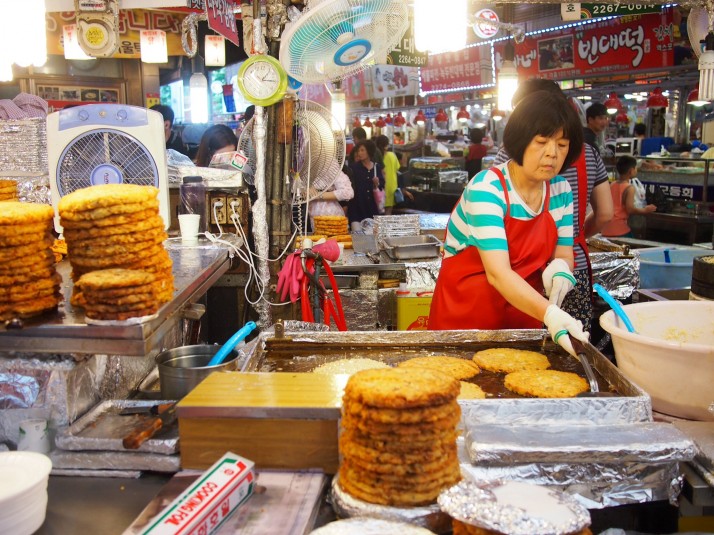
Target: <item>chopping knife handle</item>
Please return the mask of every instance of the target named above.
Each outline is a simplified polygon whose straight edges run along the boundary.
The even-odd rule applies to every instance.
[[[150,438],[162,427],[163,423],[161,418],[157,417],[146,420],[143,422],[129,434],[123,438],[122,443],[124,448],[129,449],[138,449],[144,442]]]

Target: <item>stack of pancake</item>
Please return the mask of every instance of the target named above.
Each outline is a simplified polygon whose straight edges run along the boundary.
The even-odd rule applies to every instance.
[[[0,201],[10,201],[18,199],[17,182],[14,180],[1,179],[0,182]]]
[[[344,216],[332,215],[326,215],[322,216],[313,216],[314,228],[314,234],[319,235],[325,235],[329,237],[340,235],[345,235],[349,233],[349,229],[348,218]]]
[[[132,317],[138,317],[150,315],[156,313],[159,307],[155,282],[156,278],[154,274],[138,270],[118,269],[95,270],[80,277],[75,286],[80,288],[84,299],[85,314],[88,318],[102,320],[125,320]]]
[[[358,499],[371,503],[396,506],[415,506],[433,503],[441,491],[458,482],[461,478],[456,446],[456,427],[460,418],[460,409],[457,400],[460,388],[459,380],[436,371],[420,368],[390,368],[360,371],[351,376],[346,386],[343,399],[342,432],[339,443],[342,460],[339,471],[339,484],[343,490]]]
[[[159,213],[158,189],[153,187],[127,184],[109,184],[89,187],[74,191],[61,199],[58,209],[68,250],[68,256],[72,269],[72,279],[76,282],[85,274],[93,271],[118,268],[144,271],[153,275],[156,298],[159,304],[169,301],[173,294],[172,263],[162,243],[167,236],[164,230],[164,223]],[[84,297],[76,286],[71,300],[73,305],[84,306]]]
[[[47,205],[5,201],[0,206],[0,320],[31,317],[56,308],[61,298],[59,290],[61,278],[56,272],[54,265],[54,256],[50,250],[53,240],[50,232],[54,213],[52,207]]]

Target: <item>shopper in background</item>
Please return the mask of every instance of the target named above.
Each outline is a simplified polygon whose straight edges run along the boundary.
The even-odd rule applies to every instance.
[[[342,203],[346,203],[354,197],[354,192],[350,178],[346,173],[341,171],[338,175],[334,182],[326,191],[320,192],[311,188],[310,197],[312,199],[309,203],[308,208],[312,229],[315,228],[314,221],[314,217],[326,215],[341,216],[345,215]]]
[[[628,217],[633,214],[644,214],[656,211],[656,206],[652,204],[648,204],[644,208],[640,208],[635,205],[635,187],[631,184],[631,180],[637,176],[637,160],[630,156],[621,156],[617,161],[616,166],[618,174],[618,179],[611,184],[611,192],[614,208],[614,218],[602,229],[602,234],[607,237],[632,237],[632,231],[628,224]]]
[[[184,155],[188,156],[188,150],[179,133],[173,130],[173,124],[175,115],[171,107],[159,104],[151,107],[151,110],[161,113],[164,120],[164,129],[166,149],[172,149]]]
[[[385,186],[385,181],[383,173],[383,166],[373,160],[377,149],[372,141],[367,140],[359,142],[353,151],[355,161],[349,164],[353,174],[352,181],[354,196],[348,203],[347,215],[353,230],[359,230],[361,221],[379,214],[374,192],[378,189],[383,190]]]
[[[592,290],[592,270],[590,264],[586,239],[598,233],[613,216],[613,208],[607,171],[598,151],[590,145],[584,143],[582,153],[572,166],[562,169],[559,174],[567,180],[573,193],[574,264],[575,263],[574,275],[577,282],[574,289],[567,294],[560,308],[582,322],[586,331],[590,329],[593,313]],[[512,100],[513,105],[517,106],[524,97],[537,91],[545,91],[565,97],[559,86],[551,80],[539,79],[531,79],[520,84]],[[496,156],[493,164],[498,165],[511,158],[503,147]],[[585,115],[576,107],[581,122]],[[592,211],[586,215],[588,203],[592,206]]]
[[[210,127],[205,131],[201,139],[195,161],[196,166],[208,167],[214,155],[220,153],[236,151],[238,141],[236,136],[232,129],[226,125],[222,124],[218,124]]]
[[[352,131],[352,136],[354,145],[349,155],[348,160],[349,165],[355,161],[354,157],[356,152],[357,146],[360,142],[367,141],[367,135],[365,129],[361,127],[355,127]],[[383,156],[381,151],[378,148],[373,158],[373,161],[383,164]]]
[[[452,213],[448,224],[443,258],[430,310],[429,329],[516,329],[539,328],[545,323],[554,341],[574,355],[568,334],[582,341],[589,339],[580,322],[559,308],[562,299],[575,283],[572,273],[573,259],[572,193],[567,181],[557,174],[577,160],[582,150],[582,127],[575,111],[563,96],[543,90],[525,96],[515,108],[504,130],[504,147],[512,158],[505,163],[480,172],[470,181]],[[543,296],[544,286],[551,299]]]
[[[601,151],[602,145],[601,135],[608,126],[609,120],[607,109],[602,103],[596,102],[586,109],[586,118],[587,124],[584,128],[584,138],[586,143]]]
[[[395,203],[395,191],[399,189],[398,178],[398,172],[400,167],[400,163],[398,158],[394,152],[390,150],[389,138],[385,135],[381,135],[376,138],[376,148],[381,151],[383,155],[383,159],[385,186],[385,214],[391,215]],[[403,199],[403,192],[400,190]]]
[[[468,173],[469,180],[481,170],[483,157],[487,155],[487,147],[482,144],[484,134],[481,129],[474,128],[469,130],[469,138],[471,143],[466,158],[465,169]]]

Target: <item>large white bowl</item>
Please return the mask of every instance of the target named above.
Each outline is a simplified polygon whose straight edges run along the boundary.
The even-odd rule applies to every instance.
[[[636,333],[630,333],[612,310],[600,316],[600,326],[611,335],[618,367],[626,377],[646,391],[652,397],[653,410],[674,416],[692,419],[714,421],[714,405],[714,301],[656,301],[626,305],[623,307],[634,326]]]

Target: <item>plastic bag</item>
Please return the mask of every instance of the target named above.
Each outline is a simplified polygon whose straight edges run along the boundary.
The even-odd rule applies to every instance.
[[[400,190],[402,189],[397,188],[394,193],[394,201],[395,205],[405,202],[404,193]]]
[[[645,187],[640,180],[635,177],[630,180],[630,184],[634,187],[635,191],[634,204],[636,208],[644,208],[647,204],[646,195],[646,191]]]
[[[378,214],[384,214],[385,210],[386,192],[382,189],[375,187],[373,191],[374,198],[377,206]]]

